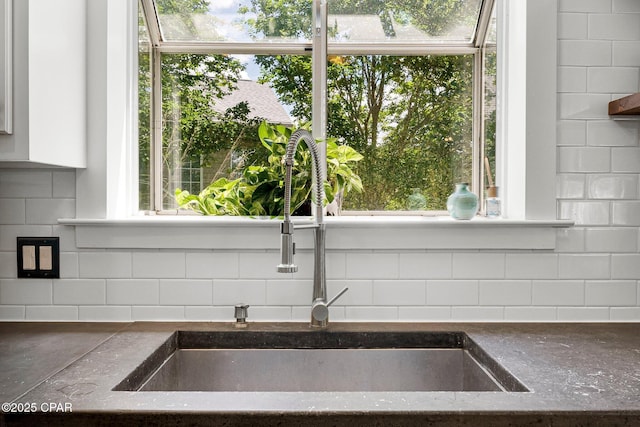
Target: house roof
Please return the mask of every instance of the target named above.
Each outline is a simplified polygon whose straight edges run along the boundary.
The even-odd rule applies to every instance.
[[[278,100],[272,88],[265,84],[261,84],[257,82],[249,80],[239,80],[237,83],[237,89],[216,102],[214,109],[219,112],[223,112],[241,102],[247,102],[250,109],[249,118],[262,118],[271,123],[275,124],[292,125],[293,121],[283,106]]]

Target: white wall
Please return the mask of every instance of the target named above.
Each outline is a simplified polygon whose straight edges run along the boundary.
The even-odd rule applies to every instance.
[[[331,310],[332,320],[418,321],[476,320],[497,321],[640,321],[640,118],[616,122],[607,116],[607,101],[640,90],[640,2],[633,0],[560,0],[558,18],[558,59],[557,194],[558,218],[575,220],[574,228],[557,230],[556,251],[336,250],[328,251],[329,295],[346,285],[351,288]],[[307,251],[297,258],[301,271],[291,278],[276,274],[277,251],[77,249],[74,227],[57,225],[57,219],[75,216],[75,172],[71,170],[1,169],[0,174],[0,320],[232,320],[234,303],[247,302],[251,320],[308,320],[311,291],[311,256]],[[61,236],[61,280],[16,280],[15,236]]]

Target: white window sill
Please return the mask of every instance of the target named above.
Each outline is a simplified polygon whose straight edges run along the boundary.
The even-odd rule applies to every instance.
[[[355,217],[343,216],[325,218],[327,230],[326,248],[330,250],[362,249],[417,250],[504,249],[553,250],[556,244],[556,229],[573,226],[573,221],[554,220],[550,221],[475,218],[469,221],[460,221],[445,217],[403,216],[387,216]],[[59,219],[61,225],[75,226],[77,248],[170,249],[272,250],[279,249],[280,220],[267,218],[179,216],[149,216],[120,219]],[[298,249],[311,249],[314,235],[308,230],[295,230],[295,238]],[[312,222],[310,218],[295,218],[296,223]]]

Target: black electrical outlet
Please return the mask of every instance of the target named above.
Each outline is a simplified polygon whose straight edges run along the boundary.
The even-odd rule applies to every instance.
[[[60,278],[59,255],[59,237],[17,237],[17,274],[18,278]]]

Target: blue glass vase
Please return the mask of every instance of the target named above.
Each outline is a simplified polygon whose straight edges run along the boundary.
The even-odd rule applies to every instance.
[[[478,210],[478,199],[477,195],[469,190],[469,183],[458,183],[456,186],[455,192],[450,195],[447,201],[447,210],[452,218],[460,220],[468,220],[473,218],[476,214]]]

